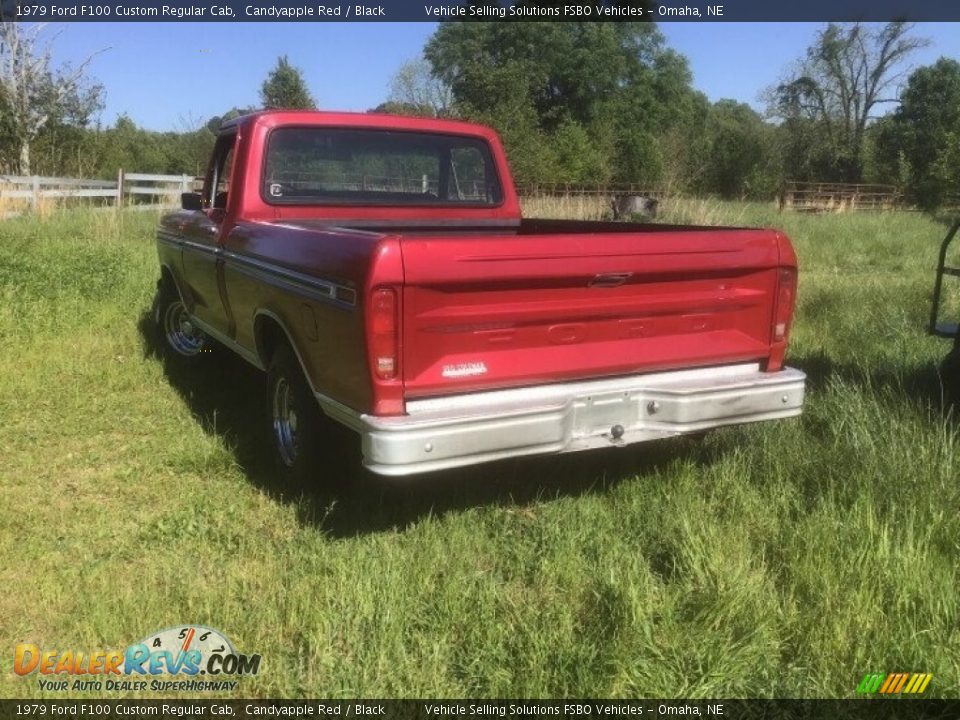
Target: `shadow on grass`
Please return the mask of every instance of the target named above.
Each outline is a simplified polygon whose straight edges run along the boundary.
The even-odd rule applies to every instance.
[[[928,212],[927,215],[935,222],[942,225],[947,229],[960,219],[960,211],[956,210],[939,210],[937,211]]]
[[[606,492],[609,488],[685,457],[705,465],[712,462],[718,450],[714,443],[708,447],[694,439],[678,439],[637,445],[613,451],[606,450],[505,461],[402,479],[379,478],[361,469],[358,436],[335,424],[323,438],[328,476],[336,479],[331,489],[283,487],[275,470],[267,419],[265,375],[222,347],[192,362],[170,357],[149,313],[144,313],[138,324],[146,357],[161,359],[167,379],[206,430],[223,438],[249,480],[279,501],[295,503],[303,523],[319,526],[335,538],[405,528],[422,518],[484,506],[521,506],[538,501]]]
[[[807,375],[807,392],[824,390],[830,380],[836,378],[865,390],[884,391],[892,397],[901,397],[904,401],[922,411],[932,410],[945,413],[952,411],[955,419],[958,411],[951,404],[940,373],[949,370],[932,363],[915,364],[907,366],[896,365],[887,363],[869,367],[853,363],[838,363],[821,351],[810,355],[790,357],[789,364],[803,370]]]

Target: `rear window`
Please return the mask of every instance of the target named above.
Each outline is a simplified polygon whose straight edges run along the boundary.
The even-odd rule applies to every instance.
[[[495,206],[502,202],[502,191],[488,145],[484,141],[468,137],[425,133],[327,128],[278,128],[271,133],[267,148],[261,193],[267,202],[274,204],[379,204]]]

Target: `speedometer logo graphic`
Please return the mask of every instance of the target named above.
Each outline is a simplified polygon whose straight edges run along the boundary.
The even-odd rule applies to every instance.
[[[216,629],[200,625],[189,626],[175,626],[164,629],[146,637],[139,643],[145,645],[153,652],[160,650],[169,651],[175,655],[179,652],[185,653],[192,650],[198,650],[205,658],[215,653],[226,654],[235,654],[235,650],[231,641],[222,633]]]
[[[238,653],[230,639],[220,631],[204,625],[191,624],[170,627],[151,634],[128,649],[125,655],[125,665],[129,672],[154,675],[255,675],[259,672],[260,654],[248,655]]]

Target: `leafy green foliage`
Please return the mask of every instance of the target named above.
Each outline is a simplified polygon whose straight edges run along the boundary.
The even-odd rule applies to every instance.
[[[882,126],[877,142],[890,174],[902,176],[916,200],[922,207],[933,208],[941,204],[947,197],[960,195],[960,63],[953,59],[941,58],[934,65],[918,69],[909,78],[901,97],[901,104],[887,123]]]
[[[86,128],[64,123],[49,124],[37,136],[30,147],[34,173],[41,175],[109,179],[115,179],[118,171],[202,175],[205,171],[215,135],[205,126],[192,130],[160,132],[140,128],[127,116],[121,115],[112,128]],[[0,138],[0,153],[4,143]]]
[[[651,23],[443,23],[424,49],[435,78],[450,87],[454,113],[495,126],[502,134],[516,179],[523,185],[554,182],[592,185],[616,182],[657,185],[672,191],[720,194],[725,197],[772,196],[781,179],[774,130],[747,106],[724,100],[713,107],[693,86],[687,60],[666,46],[663,36]]]
[[[113,127],[102,132],[98,139],[100,153],[98,164],[103,175],[116,174],[116,167],[131,171],[175,174],[184,173],[199,175],[204,173],[209,153],[212,149],[214,137],[206,127],[187,133],[163,133],[147,131],[137,127],[127,116],[121,116]]]
[[[776,163],[775,129],[762,120],[760,115],[747,105],[730,100],[721,100],[711,106],[705,126],[705,168],[702,189],[715,193],[725,198],[772,197],[778,184],[779,172]]]
[[[651,23],[541,23],[454,22],[442,24],[428,42],[424,54],[435,75],[449,86],[458,113],[489,122],[505,136],[510,157],[521,182],[561,180],[589,177],[595,182],[652,182],[660,177],[662,165],[657,139],[668,127],[689,120],[696,103],[686,60],[666,47],[662,34]]]
[[[290,64],[287,56],[282,56],[277,59],[277,64],[262,84],[260,92],[262,104],[265,108],[278,109],[316,109],[316,103],[309,91],[300,69]]]

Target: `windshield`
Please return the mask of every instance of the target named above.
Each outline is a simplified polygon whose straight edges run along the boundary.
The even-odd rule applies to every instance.
[[[502,203],[502,192],[488,145],[482,139],[460,136],[383,130],[314,128],[279,128],[271,132],[264,165],[262,195],[267,202],[274,204],[381,204],[494,206]]]

